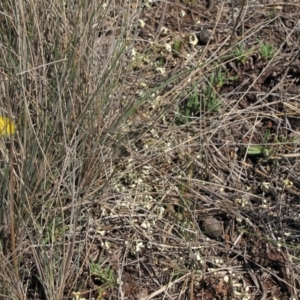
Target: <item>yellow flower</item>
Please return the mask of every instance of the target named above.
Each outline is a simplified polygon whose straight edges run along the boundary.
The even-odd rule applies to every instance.
[[[6,117],[1,117],[0,115],[0,137],[7,136],[14,134],[16,130],[16,126],[13,121]]]

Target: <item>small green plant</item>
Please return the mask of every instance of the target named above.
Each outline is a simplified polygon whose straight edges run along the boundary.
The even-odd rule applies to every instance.
[[[267,129],[264,134],[263,137],[264,142],[267,143],[269,142],[271,135],[271,133],[269,129]]]
[[[218,96],[218,91],[225,83],[226,79],[226,75],[223,73],[221,68],[218,68],[217,72],[212,72],[209,83],[203,91],[204,95],[199,95],[199,91],[196,84],[193,85],[193,87],[184,103],[180,106],[178,110],[177,123],[184,124],[190,121],[194,117],[199,115],[201,111],[206,111],[215,112],[221,109],[221,102]]]
[[[279,135],[270,132],[270,129],[267,129],[262,137],[262,144],[258,145],[250,145],[247,149],[247,155],[257,160],[257,162],[270,163],[270,162],[278,166],[279,164],[279,159],[281,155],[285,155],[288,152],[295,152],[295,144],[298,144],[299,141],[296,139],[290,139],[283,135]]]
[[[262,145],[251,145],[253,146],[249,146],[247,150],[247,155],[254,156],[261,156],[265,158],[268,158],[270,155],[270,150],[266,147]]]
[[[193,90],[189,97],[188,98],[187,103],[184,109],[185,115],[189,117],[195,116],[198,112],[199,114],[199,95],[198,90],[196,86],[197,85],[194,85]]]
[[[189,93],[188,97],[184,102],[179,108],[178,112],[177,121],[178,124],[184,124],[189,122],[191,118],[199,114],[200,110],[200,105],[198,87],[194,84],[192,91]]]
[[[233,56],[244,64],[252,53],[253,53],[253,48],[246,50],[244,45],[245,44],[241,43],[235,47],[232,51]]]
[[[270,146],[265,146],[265,144],[269,144],[272,135],[269,129],[267,129],[263,135],[262,140],[263,138],[263,143],[260,145],[252,145],[248,147],[247,151],[247,155],[254,157],[262,158],[263,161],[268,161],[274,153],[275,152],[274,149],[271,150]]]
[[[174,44],[173,42],[172,49],[176,52],[180,52],[180,50],[182,43],[181,39],[177,38],[176,40],[175,38]]]
[[[113,272],[110,265],[109,265],[104,268],[103,267],[100,263],[96,263],[92,261],[90,263],[90,268],[91,276],[92,276],[100,283],[99,290],[98,289],[100,300],[101,296],[107,289],[115,287],[117,285],[117,281]]]
[[[206,88],[204,90],[204,105],[203,109],[213,112],[220,110],[221,106],[221,102],[218,96],[218,95],[217,91],[224,85],[226,78],[225,74],[221,72],[221,68],[218,68],[217,72],[212,72],[210,79],[210,81]]]
[[[217,70],[216,74],[212,73],[213,77],[214,78],[211,78],[212,83],[214,84],[217,90],[221,88],[224,85],[226,78],[225,74],[222,72],[221,68],[217,68],[219,69]]]
[[[247,155],[251,156],[252,157],[259,163],[270,163],[276,166],[279,166],[278,156],[276,154],[278,151],[278,149],[263,145],[251,145],[253,146],[249,146],[247,150]]]
[[[159,57],[156,63],[157,65],[157,67],[164,67],[166,64],[166,58],[164,57]]]
[[[260,46],[260,50],[259,50],[262,57],[262,58],[267,59],[271,59],[274,55],[275,49],[273,45],[269,43],[263,43],[262,41],[258,40],[259,46]]]
[[[276,136],[275,141],[279,143],[286,143],[288,142],[288,138],[282,135],[278,135],[280,136]],[[295,139],[291,141],[291,143],[296,142],[296,143],[298,142],[297,139]]]

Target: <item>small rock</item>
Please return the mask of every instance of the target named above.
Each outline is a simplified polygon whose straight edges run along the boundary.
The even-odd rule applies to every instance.
[[[207,217],[207,218],[203,220],[200,224],[200,227],[204,234],[210,238],[215,239],[216,239],[221,236],[222,236],[223,232],[223,227],[221,222],[215,218],[213,217]]]
[[[203,45],[206,45],[212,38],[212,30],[210,30],[205,27],[204,27],[198,36],[198,38],[199,42]]]

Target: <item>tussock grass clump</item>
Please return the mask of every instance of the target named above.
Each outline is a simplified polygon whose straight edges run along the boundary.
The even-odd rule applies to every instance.
[[[129,4],[124,9],[120,4],[102,1],[51,1],[12,2],[6,1],[1,4],[1,51],[1,115],[13,117],[17,124],[18,133],[7,141],[1,139],[1,232],[2,236],[0,257],[4,272],[0,275],[1,295],[11,298],[33,297],[34,292],[44,299],[61,299],[76,288],[78,277],[89,258],[82,255],[84,231],[80,231],[90,216],[83,214],[83,203],[97,199],[113,177],[116,168],[124,151],[121,146],[126,132],[123,125],[135,110],[134,93],[129,93],[125,81],[130,60],[131,42],[136,30],[135,24],[141,10],[141,2],[131,9]]]

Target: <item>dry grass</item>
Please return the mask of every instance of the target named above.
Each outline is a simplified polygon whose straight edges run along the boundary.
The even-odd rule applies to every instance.
[[[1,114],[12,118],[17,122],[18,134],[1,142],[1,228],[0,261],[3,267],[0,277],[0,294],[3,299],[93,299],[276,299],[298,299],[299,295],[299,158],[299,93],[297,51],[293,44],[298,43],[295,24],[287,33],[286,21],[266,12],[265,18],[257,17],[255,25],[241,33],[239,23],[227,23],[229,9],[223,3],[214,18],[211,43],[202,46],[190,44],[190,31],[197,32],[190,20],[198,16],[197,8],[177,1],[173,4],[163,1],[148,7],[140,1],[82,1],[75,3],[32,1],[6,2],[0,5],[1,93],[0,102]],[[257,58],[267,35],[274,30],[271,24],[277,24],[280,35],[271,41],[275,51],[268,59]],[[254,6],[248,5],[236,19],[242,23],[252,21]],[[210,228],[207,220],[212,220],[218,229]],[[182,8],[190,13],[181,17]],[[240,37],[231,35],[235,28]],[[175,26],[181,21],[181,31]],[[163,31],[164,25],[172,31]],[[250,155],[255,149],[260,153]]]

